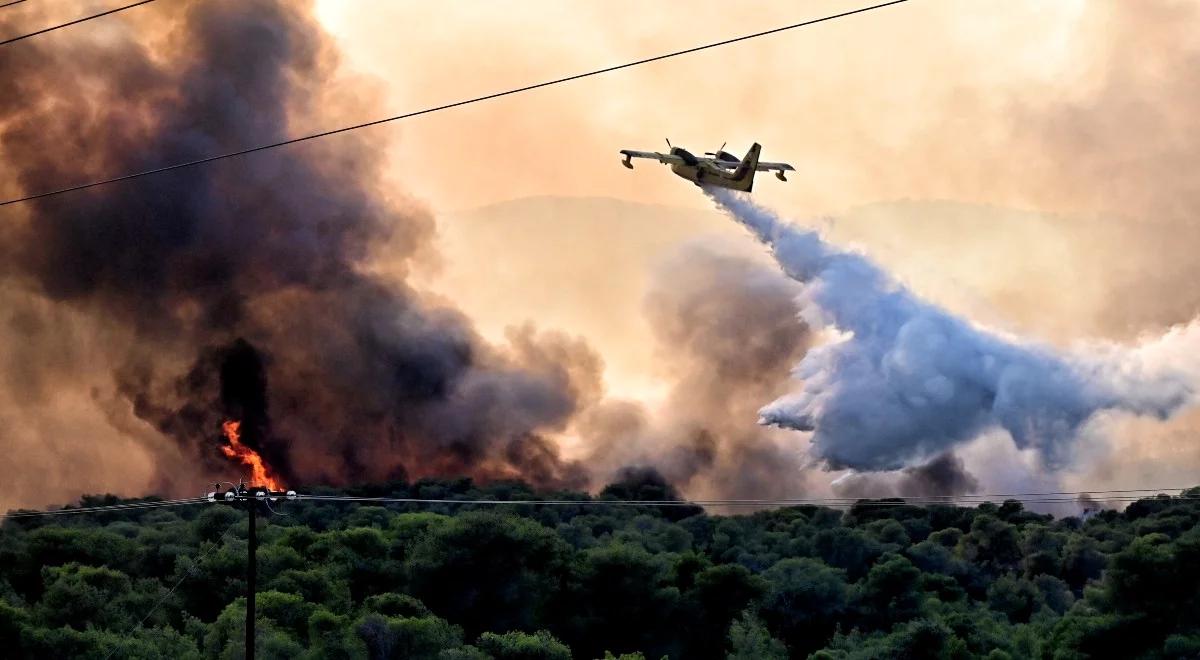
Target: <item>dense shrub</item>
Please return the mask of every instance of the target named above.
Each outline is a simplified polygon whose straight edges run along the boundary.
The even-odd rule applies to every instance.
[[[667,500],[675,496],[669,485],[635,473],[630,482],[611,485],[595,500],[582,493],[535,493],[519,482],[477,487],[467,480],[396,483],[354,490],[348,494],[476,500],[554,498],[560,505],[401,504],[384,506],[305,501],[284,504],[287,516],[266,517],[260,528],[257,650],[261,658],[485,660],[633,658],[1047,658],[1196,658],[1200,652],[1200,506],[1190,499],[1161,496],[1136,502],[1123,511],[1057,520],[1023,510],[1017,501],[975,508],[857,505],[846,513],[810,505],[731,516],[711,516],[694,507],[615,506],[605,499]],[[189,507],[7,520],[0,530],[0,656],[13,657],[239,658],[244,654],[246,514],[218,503]]]

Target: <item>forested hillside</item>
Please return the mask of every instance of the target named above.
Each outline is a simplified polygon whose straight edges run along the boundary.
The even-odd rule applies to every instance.
[[[1200,505],[1200,488],[1179,497],[1160,496],[1087,517],[1058,519],[1025,511],[1018,502],[967,508],[861,504],[846,511],[805,505],[731,516],[708,515],[696,508],[581,504],[539,505],[394,504],[386,507],[337,502],[285,503],[259,524],[258,658],[552,659],[656,658],[1200,658]],[[247,524],[245,511],[216,503],[142,510],[7,520],[0,530],[0,655],[17,658],[238,658],[242,657]],[[466,480],[396,483],[342,492],[358,495],[466,499],[592,499],[581,493],[535,493],[519,483],[476,487]],[[598,498],[656,500],[674,495],[662,481],[643,475],[607,488]],[[83,506],[116,502],[116,498],[86,498]]]

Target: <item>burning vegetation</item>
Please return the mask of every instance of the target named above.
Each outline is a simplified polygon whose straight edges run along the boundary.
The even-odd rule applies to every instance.
[[[271,470],[257,452],[241,442],[239,433],[240,422],[232,420],[227,420],[222,425],[223,434],[229,444],[221,446],[221,451],[228,457],[237,461],[243,465],[250,468],[250,486],[259,486],[268,488],[273,491],[279,491],[283,489],[281,483],[271,475]]]

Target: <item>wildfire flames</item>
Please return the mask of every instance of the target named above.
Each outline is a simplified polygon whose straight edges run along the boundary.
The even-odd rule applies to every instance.
[[[273,491],[283,490],[282,485],[278,480],[268,474],[268,469],[260,454],[240,442],[240,421],[230,420],[222,424],[223,433],[229,442],[229,446],[221,446],[221,450],[230,458],[237,460],[251,469],[250,486],[266,487]]]

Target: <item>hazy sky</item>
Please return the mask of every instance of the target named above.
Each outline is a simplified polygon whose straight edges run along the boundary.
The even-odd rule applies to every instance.
[[[786,185],[766,177],[755,189],[756,200],[804,222],[825,222],[832,238],[863,248],[923,295],[979,322],[1064,345],[1099,336],[1126,340],[1190,320],[1196,313],[1193,212],[1200,198],[1190,175],[1199,156],[1194,48],[1188,35],[1199,24],[1194,4],[1169,2],[975,0],[971,2],[916,1],[703,53],[378,128],[400,134],[391,153],[396,180],[439,217],[445,268],[435,286],[457,300],[492,335],[525,317],[547,321],[586,336],[607,359],[610,388],[649,395],[654,392],[653,344],[638,317],[648,264],[665,251],[664,236],[682,242],[690,233],[673,222],[645,234],[606,233],[603,227],[627,227],[619,220],[531,234],[532,224],[554,221],[551,212],[517,225],[525,232],[479,231],[480,219],[456,227],[454,211],[530,196],[598,196],[701,210],[709,205],[692,187],[649,163],[630,172],[619,166],[619,148],[664,149],[663,137],[700,152],[722,144],[739,155],[753,140],[764,144],[764,158],[792,162],[798,170]],[[385,104],[399,113],[852,9],[866,4],[827,0],[800,3],[470,2],[443,4],[319,1],[319,16],[342,44],[351,66],[381,81]],[[1076,483],[1124,483],[1169,480],[1164,467],[1197,465],[1200,456],[1188,437],[1195,415],[1169,423],[1132,422],[1090,440],[1093,458]],[[619,266],[602,276],[556,251],[568,230]],[[533,304],[498,292],[536,288],[550,272],[559,294]],[[698,214],[692,236],[715,234],[730,246],[744,238]],[[986,443],[968,453],[975,465],[1021,462]],[[604,318],[589,304],[601,290],[614,315]]]
[[[708,210],[708,203],[694,188],[651,162],[631,171],[619,166],[619,148],[665,149],[664,136],[699,153],[721,145],[740,154],[753,140],[764,144],[764,157],[792,162],[798,170],[786,184],[764,176],[754,198],[802,221],[824,214],[834,218],[833,235],[861,245],[925,294],[988,322],[1058,340],[1109,332],[1101,321],[1108,286],[1088,286],[1056,301],[1065,313],[1047,317],[1042,280],[1085,273],[1120,240],[1092,246],[1102,232],[1004,213],[983,219],[950,210],[935,218],[896,215],[895,208],[859,208],[877,202],[941,199],[1049,212],[1096,211],[1091,191],[1107,184],[1047,186],[1058,149],[1037,135],[1043,113],[1089,97],[1108,73],[1115,3],[984,1],[965,3],[914,1],[693,55],[367,130],[398,135],[390,154],[397,186],[431,208],[440,225],[443,277],[433,283],[456,299],[495,337],[505,326],[531,315],[588,335],[610,359],[609,382],[648,391],[649,373],[634,374],[630,363],[645,363],[650,344],[568,311],[571,301],[602,288],[635,312],[641,296],[639,273],[614,267],[607,278],[579,274],[560,283],[571,291],[556,309],[494,295],[495,263],[536,264],[540,273],[555,268],[555,253],[534,230],[539,222],[551,235],[560,231],[549,216],[510,234],[461,228],[453,212],[530,196],[593,196]],[[316,7],[353,69],[373,78],[384,106],[400,113],[862,7],[845,1],[725,3],[551,2],[323,2]],[[599,253],[662,253],[664,231],[679,242],[689,231],[673,226],[592,237]],[[725,229],[724,240],[742,241],[737,230],[697,217],[692,237]]]
[[[1042,97],[1089,83],[1085,58],[1094,37],[1080,26],[1082,2],[978,0],[967,3],[918,0],[731,46],[373,129],[401,133],[392,157],[407,187],[438,210],[460,209],[530,195],[596,195],[700,207],[705,203],[687,187],[646,165],[631,173],[619,166],[619,148],[665,149],[664,137],[699,152],[727,143],[730,150],[741,154],[753,140],[764,144],[764,158],[791,161],[798,170],[791,185],[762,185],[756,192],[763,201],[797,210],[838,210],[860,203],[900,197],[1003,197],[1002,193],[928,163],[924,185],[914,191],[910,177],[933,146],[927,135],[950,128],[958,138],[952,148],[987,159],[999,157],[989,145],[1009,127],[993,124],[985,114],[1025,93]],[[355,67],[381,80],[388,108],[409,111],[849,10],[867,4],[837,0],[818,0],[801,3],[699,1],[684,3],[646,3],[635,0],[426,3],[381,0],[319,1],[318,12]]]
[[[536,227],[553,236],[563,233],[552,215],[521,223],[519,232],[487,231],[477,220],[464,230],[453,212],[530,196],[593,196],[708,210],[709,204],[694,188],[650,162],[630,171],[620,166],[619,148],[665,149],[664,136],[699,153],[728,142],[727,149],[741,154],[753,140],[765,144],[764,157],[792,162],[798,170],[786,184],[765,176],[756,188],[755,198],[800,219],[880,201],[937,198],[1027,206],[1020,185],[990,185],[989,165],[1005,157],[991,142],[1007,140],[1010,125],[999,108],[1026,92],[1043,98],[1048,89],[1087,85],[1086,53],[1093,41],[1081,31],[1081,3],[985,1],[960,4],[914,1],[765,38],[367,130],[399,135],[390,153],[397,186],[431,208],[439,223],[443,271],[432,283],[462,304],[492,337],[526,317],[587,335],[609,359],[609,383],[643,393],[653,390],[653,369],[643,368],[652,349],[636,315],[652,255],[665,252],[664,243],[717,232],[728,242],[743,240],[738,230],[698,216],[690,229],[677,223],[592,237],[598,256],[637,253],[642,261],[610,269],[605,278],[558,259]],[[580,2],[444,2],[322,1],[317,11],[354,69],[375,80],[384,105],[400,113],[858,8],[862,3],[827,1],[799,3],[698,3]],[[847,237],[866,244],[929,294],[963,306],[981,295],[973,286],[1014,274],[999,258],[987,274],[978,272],[978,251],[962,246],[940,252],[941,266],[928,265],[930,242],[925,240],[920,262],[905,257],[913,248],[900,219],[886,215],[846,226]],[[568,272],[555,307],[495,295],[497,263],[529,271],[522,288],[548,270]],[[573,312],[571,303],[603,289],[622,312],[608,323]],[[1039,260],[1063,267],[1060,249]],[[595,233],[597,227],[574,224],[570,232]],[[963,160],[974,162],[977,172],[963,171]]]
[[[689,245],[736,255],[760,254],[748,237],[714,213],[694,187],[649,161],[630,171],[620,166],[619,148],[665,150],[664,138],[700,153],[721,146],[739,155],[757,140],[766,159],[791,162],[797,170],[786,184],[764,176],[753,198],[801,222],[823,226],[835,243],[861,248],[919,294],[987,326],[1063,345],[1093,338],[1129,340],[1189,321],[1200,311],[1196,168],[1200,154],[1200,80],[1195,74],[1200,13],[1194,3],[1171,1],[912,0],[898,5],[735,45],[330,138],[319,147],[335,155],[340,145],[387,144],[387,202],[430,218],[440,237],[425,254],[392,258],[389,245],[375,245],[372,266],[440,296],[467,314],[485,337],[503,344],[507,328],[527,322],[581,336],[603,357],[609,393],[652,401],[668,393],[645,307],[646,290],[663,277],[662,265]],[[634,0],[405,2],[388,0],[315,0],[318,19],[334,37],[342,68],[310,83],[320,100],[288,117],[293,135],[381,118],[854,9],[868,4],[841,0],[647,3]],[[119,428],[83,382],[38,400],[35,416],[25,382],[1,388],[0,419],[43,425],[37,434],[13,434],[16,443],[64,446],[49,453],[94,465],[135,462],[140,479],[126,490],[140,493],[161,469],[164,440],[140,422]],[[1117,420],[1087,445],[1095,452],[1080,479],[1119,484],[1154,482],[1165,464],[1184,471],[1200,464],[1194,438],[1197,414],[1168,423]],[[48,49],[83,40],[137,43],[164,61],[188,59],[188,44],[171,39],[180,14],[168,0],[39,37]],[[23,299],[30,316],[61,317],[62,330],[41,337],[54,361],[30,373],[67,373],[88,359],[87,342],[104,341],[64,310]],[[113,0],[21,4],[0,13],[3,36],[119,5]],[[104,440],[135,457],[77,453],[70,440],[106,424]],[[1020,461],[992,443],[970,449],[968,464]],[[79,487],[114,489],[105,467]],[[25,292],[0,287],[0,295],[19,299]],[[5,193],[16,189],[9,177],[0,176]],[[599,197],[635,203],[613,206]]]

